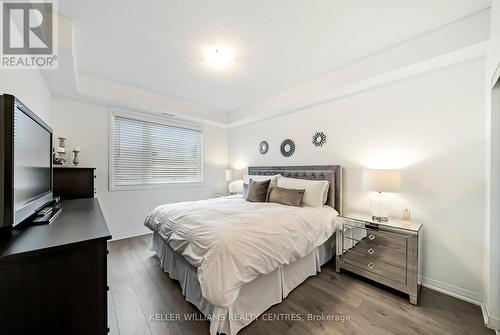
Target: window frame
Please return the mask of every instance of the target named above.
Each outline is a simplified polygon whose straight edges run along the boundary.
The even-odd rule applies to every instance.
[[[153,189],[163,189],[185,187],[195,187],[204,185],[204,130],[201,125],[177,120],[173,120],[170,118],[149,114],[127,111],[116,109],[110,109],[109,111],[108,162],[108,191],[142,190]],[[114,146],[115,118],[116,116],[135,120],[154,123],[170,126],[185,128],[200,131],[201,135],[201,176],[200,180],[194,181],[190,181],[168,182],[151,184],[131,185],[115,185],[114,180]]]

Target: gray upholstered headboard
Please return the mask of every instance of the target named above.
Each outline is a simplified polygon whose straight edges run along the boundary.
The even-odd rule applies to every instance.
[[[248,167],[248,175],[272,175],[279,174],[285,177],[312,180],[326,180],[330,182],[330,186],[328,198],[326,204],[336,209],[342,215],[342,167],[339,165],[314,165],[312,166],[252,166]]]

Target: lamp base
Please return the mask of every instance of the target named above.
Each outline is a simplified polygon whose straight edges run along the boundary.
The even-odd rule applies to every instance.
[[[391,203],[389,198],[384,194],[379,192],[379,193],[373,195],[370,202],[370,207],[372,216],[372,220],[380,222],[387,222],[391,207]]]
[[[384,222],[388,222],[389,218],[388,220],[388,217],[384,217],[372,216],[372,221]]]

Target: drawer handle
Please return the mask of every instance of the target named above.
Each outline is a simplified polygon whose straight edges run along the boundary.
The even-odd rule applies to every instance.
[[[368,266],[369,269],[373,269],[374,267],[374,263],[369,263]]]
[[[373,248],[369,248],[371,249],[368,249],[368,252],[371,256],[374,252],[374,249]]]
[[[374,240],[375,239],[375,235],[371,234],[367,237],[371,240]]]

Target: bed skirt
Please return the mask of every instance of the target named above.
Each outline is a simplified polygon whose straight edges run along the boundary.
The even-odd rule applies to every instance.
[[[328,240],[308,255],[289,265],[285,265],[269,274],[260,276],[251,282],[244,285],[241,289],[238,297],[234,303],[227,307],[214,306],[203,297],[197,275],[197,269],[189,263],[180,255],[174,252],[170,246],[166,244],[159,234],[154,231],[153,240],[153,249],[160,261],[160,265],[170,278],[179,281],[186,300],[196,306],[210,322],[210,334],[224,333],[229,335],[233,335],[249,324],[270,307],[281,302],[295,288],[309,277],[314,275],[321,270],[321,266],[330,260],[335,254],[335,234]]]

